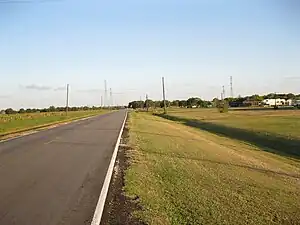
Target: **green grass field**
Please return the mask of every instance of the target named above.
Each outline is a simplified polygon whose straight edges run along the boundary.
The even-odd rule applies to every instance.
[[[44,125],[50,125],[54,123],[70,121],[73,120],[86,117],[104,113],[108,111],[75,111],[73,112],[69,112],[67,116],[65,112],[60,112],[38,113],[19,114],[7,115],[0,115],[0,135],[4,135],[33,128],[35,128]]]
[[[205,131],[245,142],[249,144],[254,145],[268,151],[284,156],[300,159],[300,110],[248,110],[244,111],[236,110],[229,111],[228,113],[220,113],[215,109],[174,109],[169,111],[168,115],[159,115],[168,119],[178,121],[188,126],[194,127]]]
[[[189,126],[181,121],[175,122],[145,113],[131,112],[129,118],[129,145],[133,148],[128,153],[131,163],[125,177],[125,191],[128,196],[134,197],[138,196],[139,202],[143,210],[134,212],[136,216],[140,218],[148,224],[158,225],[179,224],[299,224],[300,218],[300,162],[265,151],[258,147],[224,136],[220,136],[208,131]],[[206,120],[215,121],[211,111],[200,112],[198,116],[195,110],[187,113],[179,112],[180,116],[197,118],[201,119],[205,116]],[[239,114],[222,115],[216,114],[218,123],[226,123],[224,116],[231,118],[230,126],[234,126],[234,118],[239,118]],[[238,120],[237,124],[245,129],[249,123]],[[297,136],[297,131],[292,129],[291,133]],[[271,127],[272,132],[277,130]],[[264,129],[263,125],[258,129]]]
[[[284,136],[295,138],[300,138],[300,110],[247,110],[243,111],[235,110],[231,110],[227,113],[220,113],[215,109],[172,109],[167,112],[171,115],[183,118],[194,119],[206,122],[218,124],[223,125],[230,127],[239,128],[253,131],[258,132],[262,132]]]

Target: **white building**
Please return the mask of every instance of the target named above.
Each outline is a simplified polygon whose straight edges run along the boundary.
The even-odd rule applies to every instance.
[[[272,106],[281,106],[286,105],[286,100],[284,99],[266,99],[261,102],[265,105]]]
[[[293,106],[300,106],[300,100],[298,100],[290,99],[286,101],[286,105]]]
[[[295,100],[291,99],[289,99],[286,101],[286,105],[291,106],[293,106],[295,104]]]

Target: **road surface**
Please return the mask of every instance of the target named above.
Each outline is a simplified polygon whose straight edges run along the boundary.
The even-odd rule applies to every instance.
[[[17,224],[20,225],[53,225],[70,224],[75,225],[90,224],[98,200],[115,144],[119,134],[126,111],[118,111],[50,129],[9,141],[0,143],[0,224],[7,225]]]

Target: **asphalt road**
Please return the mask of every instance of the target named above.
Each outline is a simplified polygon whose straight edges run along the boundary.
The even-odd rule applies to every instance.
[[[125,110],[111,113],[57,127],[49,130],[45,130],[34,134],[5,142],[0,143],[0,225],[7,225],[16,224],[21,225],[53,225],[70,224],[75,225],[90,224],[101,190],[106,173],[119,132],[125,115]]]

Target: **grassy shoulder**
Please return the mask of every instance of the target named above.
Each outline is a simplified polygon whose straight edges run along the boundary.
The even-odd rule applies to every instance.
[[[7,135],[12,133],[19,132],[26,130],[33,129],[46,125],[50,125],[62,122],[66,122],[95,115],[102,114],[108,112],[107,110],[99,110],[95,111],[79,111],[69,112],[67,116],[65,112],[60,112],[38,113],[19,114],[7,115],[0,115],[0,136]]]
[[[125,175],[125,193],[130,196],[138,196],[143,210],[135,214],[149,224],[282,224],[297,224],[300,220],[300,192],[299,188],[300,176],[300,163],[272,154],[234,140],[219,136],[144,113],[131,112],[129,122],[130,145],[135,149],[130,152],[131,164]]]
[[[215,109],[170,109],[168,114],[179,117],[193,119],[216,124],[224,125],[230,127],[239,128],[259,132],[264,132],[287,137],[300,139],[300,110],[249,110],[245,111],[235,110],[231,110],[227,113],[220,113]]]

